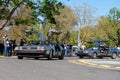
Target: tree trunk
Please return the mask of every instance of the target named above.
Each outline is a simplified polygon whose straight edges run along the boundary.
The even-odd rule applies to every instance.
[[[2,30],[4,28],[11,18],[16,9],[17,8],[13,8],[11,12],[7,18],[7,20],[2,24],[4,25],[0,26],[0,30]]]
[[[15,6],[11,11],[6,20],[3,24],[3,25],[0,26],[0,30],[2,30],[6,25],[9,21],[17,8],[22,4],[25,2],[20,2],[19,6],[18,4],[16,8]]]

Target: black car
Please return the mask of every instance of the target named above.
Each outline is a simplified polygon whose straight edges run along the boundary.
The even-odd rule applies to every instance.
[[[108,46],[105,46],[105,43],[109,41],[107,40],[97,40],[93,41],[88,41],[88,43],[93,43],[97,44],[93,47],[89,48],[85,50],[82,50],[78,51],[77,56],[81,57],[79,58],[87,57],[98,58],[107,57],[111,57],[112,59],[116,59],[118,55],[118,49]]]
[[[3,43],[0,43],[0,54],[2,55],[4,50],[4,46]]]

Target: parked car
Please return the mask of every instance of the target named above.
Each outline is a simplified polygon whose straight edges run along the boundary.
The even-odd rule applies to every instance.
[[[120,46],[118,46],[117,49],[119,54],[118,55],[120,58]]]
[[[76,56],[77,51],[78,53],[78,48],[80,47],[77,46],[72,46],[72,48],[67,50],[71,50],[70,51],[69,55],[70,54],[69,56]]]
[[[87,49],[78,51],[77,56],[79,56],[81,58],[87,57],[98,58],[107,57],[111,57],[112,59],[116,59],[118,56],[118,50],[115,48],[109,46],[105,46],[105,43],[109,41],[107,40],[95,40],[93,41],[88,41],[88,43],[95,43],[95,46],[91,47]],[[104,44],[104,45],[103,46],[103,44]]]
[[[23,59],[24,57],[37,59],[42,58],[48,58],[49,60],[53,58],[57,58],[62,60],[63,58],[64,60],[64,50],[61,45],[57,44],[50,44],[48,41],[44,40],[44,38],[43,34],[40,33],[36,31],[32,30],[26,32],[29,34],[32,34],[33,33],[38,35],[40,39],[40,44],[34,45],[35,44],[29,45],[30,44],[26,45],[20,46],[15,47],[15,50],[14,51],[16,55],[18,58],[19,59]]]
[[[0,43],[0,54],[3,55],[4,47],[3,43]]]

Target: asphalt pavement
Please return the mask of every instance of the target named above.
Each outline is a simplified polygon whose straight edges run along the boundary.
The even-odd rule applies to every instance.
[[[115,59],[107,58],[108,57],[101,59],[90,59],[88,58],[84,59],[80,59],[76,56],[70,57],[72,56],[68,56],[64,58],[67,60],[69,60],[67,61],[75,64],[79,64],[92,67],[102,68],[109,69],[120,70],[120,58]],[[17,56],[13,56],[9,57],[0,56],[1,59],[17,59]],[[28,58],[23,58],[26,59]]]
[[[104,69],[95,67],[85,66],[87,65],[78,64],[70,62],[69,61],[73,60],[77,62],[80,62],[81,60],[85,60],[87,59],[80,59],[77,57],[65,57],[65,59],[63,60],[54,59],[52,60],[48,60],[44,58],[43,58],[39,60],[35,60],[32,58],[25,58],[22,60],[17,59],[16,56],[14,56],[10,57],[0,58],[0,80],[119,80],[120,78],[120,71],[118,70]],[[87,58],[88,62],[89,60]],[[91,58],[90,60],[92,61]]]
[[[86,66],[99,68],[106,69],[119,70],[120,70],[120,58],[115,59],[107,58],[107,57],[103,59],[87,59],[89,58],[85,59],[78,59],[76,60],[72,59],[74,60],[69,60],[69,62],[76,64],[80,64]]]

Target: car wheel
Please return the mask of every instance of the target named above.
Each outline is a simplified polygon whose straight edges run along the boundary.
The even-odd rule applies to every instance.
[[[100,56],[97,58],[101,59],[104,57]]]
[[[112,59],[116,59],[117,58],[117,54],[116,53],[112,53],[111,59],[112,57]]]
[[[53,53],[52,55],[52,50],[49,51],[48,60],[52,60],[52,59],[53,55],[52,57]]]
[[[120,53],[118,53],[118,57],[120,58]]]
[[[18,59],[23,59],[23,57],[19,56],[18,55]]]
[[[39,60],[39,58],[37,57],[33,58],[36,60]]]
[[[0,55],[3,55],[3,51],[2,52],[1,50]]]
[[[92,56],[93,59],[96,59],[97,58],[97,54],[95,53],[93,53]]]
[[[59,60],[63,60],[64,58],[64,54],[63,52],[59,58]]]
[[[85,58],[83,56],[79,56],[79,58]]]

